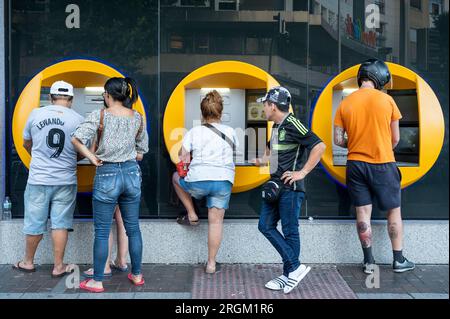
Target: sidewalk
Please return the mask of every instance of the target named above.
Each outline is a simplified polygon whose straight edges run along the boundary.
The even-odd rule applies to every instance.
[[[380,287],[370,289],[366,287],[366,276],[359,265],[310,265],[312,270],[291,294],[285,295],[281,292],[275,292],[264,288],[264,283],[280,274],[282,268],[280,264],[265,264],[261,265],[245,264],[221,264],[221,271],[213,275],[204,274],[203,265],[179,265],[147,264],[142,267],[146,283],[143,287],[135,287],[130,284],[126,273],[113,272],[113,277],[104,281],[105,294],[94,294],[74,289],[68,289],[65,282],[76,277],[52,279],[50,275],[52,267],[48,265],[38,266],[36,273],[26,274],[12,269],[11,265],[0,265],[0,299],[449,299],[449,265],[418,265],[414,271],[401,274],[394,274],[389,265],[380,265]],[[80,271],[86,270],[90,266],[82,265]]]

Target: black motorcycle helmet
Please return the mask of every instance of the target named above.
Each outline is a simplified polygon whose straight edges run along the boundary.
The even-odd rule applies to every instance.
[[[361,64],[359,69],[357,79],[358,77],[358,85],[361,86],[363,79],[367,79],[373,81],[375,85],[376,89],[381,90],[391,79],[391,74],[387,65],[383,61],[375,59],[369,59]]]

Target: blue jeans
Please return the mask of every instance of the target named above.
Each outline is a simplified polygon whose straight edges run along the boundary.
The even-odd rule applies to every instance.
[[[270,204],[263,200],[258,228],[260,232],[266,237],[282,257],[283,265],[283,274],[286,276],[300,266],[299,258],[300,254],[299,217],[302,202],[303,202],[305,195],[303,192],[297,192],[287,189],[283,189],[278,202]],[[283,236],[277,229],[277,223],[281,220]]]
[[[136,161],[129,161],[122,163],[106,163],[102,166],[97,168],[94,184],[93,197],[93,207],[95,234],[94,249],[94,281],[103,281],[104,269],[107,261],[108,253],[108,241],[114,213],[116,205],[119,205],[124,224],[129,241],[129,250],[132,267],[132,275],[141,275],[142,251],[142,238],[139,225],[139,216],[142,178],[140,168]]]

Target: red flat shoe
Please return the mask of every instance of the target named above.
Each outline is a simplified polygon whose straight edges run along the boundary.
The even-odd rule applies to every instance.
[[[145,284],[145,279],[144,281],[143,275],[140,282],[136,283],[133,279],[133,277],[131,273],[128,274],[128,279],[136,286],[141,286]]]
[[[104,288],[99,288],[89,287],[87,286],[88,282],[92,280],[91,278],[80,283],[80,289],[86,290],[90,292],[96,293],[100,293],[104,292]]]

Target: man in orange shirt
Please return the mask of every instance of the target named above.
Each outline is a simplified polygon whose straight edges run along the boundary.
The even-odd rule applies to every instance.
[[[337,146],[348,148],[348,155],[346,177],[348,190],[357,213],[357,228],[364,255],[363,271],[368,274],[373,273],[375,262],[371,251],[372,241],[371,223],[372,199],[376,198],[381,210],[387,210],[388,230],[392,245],[394,258],[393,267],[394,272],[403,272],[414,269],[415,265],[403,256],[403,226],[401,214],[401,175],[396,163],[393,150],[397,145],[400,139],[399,121],[402,117],[398,108],[392,97],[381,91],[390,80],[391,76],[387,65],[380,60],[370,59],[362,64],[358,73],[358,84],[360,89],[353,93],[343,100],[336,113],[334,124],[334,141]]]

